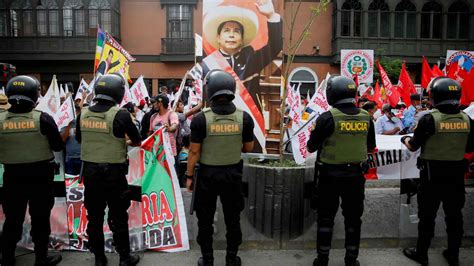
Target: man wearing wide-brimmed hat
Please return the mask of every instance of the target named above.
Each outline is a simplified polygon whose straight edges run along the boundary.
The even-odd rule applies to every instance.
[[[249,91],[256,102],[255,95],[251,88],[258,86],[258,77],[261,70],[273,60],[282,49],[282,23],[281,16],[275,12],[274,6],[271,0],[257,0],[255,4],[259,13],[267,18],[268,34],[268,40],[267,44],[257,51],[250,45],[256,37],[260,27],[257,14],[251,10],[235,6],[219,6],[208,11],[204,18],[203,33],[208,43],[219,51]],[[205,77],[210,68],[205,64],[203,64],[203,75]]]
[[[6,95],[2,94],[0,94],[0,112],[8,110],[11,106],[8,102],[8,99]]]

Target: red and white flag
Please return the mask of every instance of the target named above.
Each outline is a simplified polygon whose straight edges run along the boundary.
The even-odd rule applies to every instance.
[[[55,120],[59,130],[66,126],[75,119],[75,109],[73,100],[71,94],[63,103],[60,108],[61,109],[57,112],[55,116]]]
[[[383,67],[381,66],[380,62],[377,61],[378,66],[381,80],[385,89],[385,92],[388,98],[389,102],[392,107],[395,107],[399,102],[400,98],[400,94],[392,84],[388,75],[385,71]]]
[[[60,94],[59,87],[57,81],[56,76],[54,75],[51,83],[48,90],[45,95],[41,99],[36,107],[36,111],[37,110],[48,113],[50,115],[54,118],[55,118],[57,112],[59,111],[60,107]]]
[[[145,98],[149,97],[148,91],[144,82],[143,76],[140,76],[135,82],[130,89],[131,99],[131,100],[135,105],[139,105],[139,104],[141,100],[145,101]]]

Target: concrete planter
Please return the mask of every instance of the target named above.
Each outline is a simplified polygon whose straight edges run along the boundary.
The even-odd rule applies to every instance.
[[[314,168],[300,167],[271,167],[259,165],[245,164],[243,170],[244,181],[248,181],[248,197],[246,201],[245,213],[250,224],[259,232],[265,236],[277,240],[287,240],[296,238],[304,233],[315,220],[315,212],[311,210],[309,199],[304,199],[305,185],[313,181],[313,176]]]

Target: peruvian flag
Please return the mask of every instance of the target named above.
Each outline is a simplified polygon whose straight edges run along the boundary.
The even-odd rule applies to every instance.
[[[422,68],[422,74],[421,83],[422,87],[426,89],[431,81],[434,77],[433,73],[427,61],[426,57],[423,57]]]
[[[405,63],[403,63],[399,78],[399,81],[397,86],[404,103],[408,106],[412,104],[411,103],[410,95],[416,93],[415,87],[407,71],[406,72],[406,67]]]
[[[380,64],[378,60],[377,62],[378,66],[380,75],[380,77],[382,80],[383,85],[385,89],[385,92],[387,96],[389,102],[392,107],[395,107],[398,103],[400,99],[400,94],[392,84],[387,74],[382,66]]]

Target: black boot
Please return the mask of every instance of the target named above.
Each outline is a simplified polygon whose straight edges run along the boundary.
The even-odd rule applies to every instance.
[[[345,261],[345,266],[360,266],[360,264],[358,260],[354,260],[350,261]]]
[[[317,257],[319,258],[315,258],[313,262],[313,266],[327,266],[328,264],[329,259],[326,257]]]
[[[97,255],[96,253],[95,258],[95,266],[106,266],[108,263],[107,256],[106,258],[105,254],[99,254]]]
[[[136,265],[140,261],[140,257],[138,255],[134,254],[129,254],[125,256],[120,256],[120,261],[119,265],[122,266],[132,266]]]
[[[419,252],[417,252],[417,249],[413,247],[409,248],[405,248],[403,251],[403,254],[410,259],[415,261],[419,263],[424,266],[427,266],[428,264],[428,258],[426,254],[419,254]]]
[[[44,257],[36,257],[35,262],[35,266],[52,266],[56,265],[62,260],[62,256],[59,254],[55,254],[53,255],[48,255]]]
[[[459,254],[455,254],[451,253],[447,250],[444,250],[442,254],[443,256],[447,261],[449,265],[450,266],[459,266]]]
[[[214,259],[211,257],[200,257],[198,260],[198,266],[213,266],[214,264],[213,265]]]
[[[239,256],[229,257],[226,256],[226,266],[241,266],[241,258]]]

